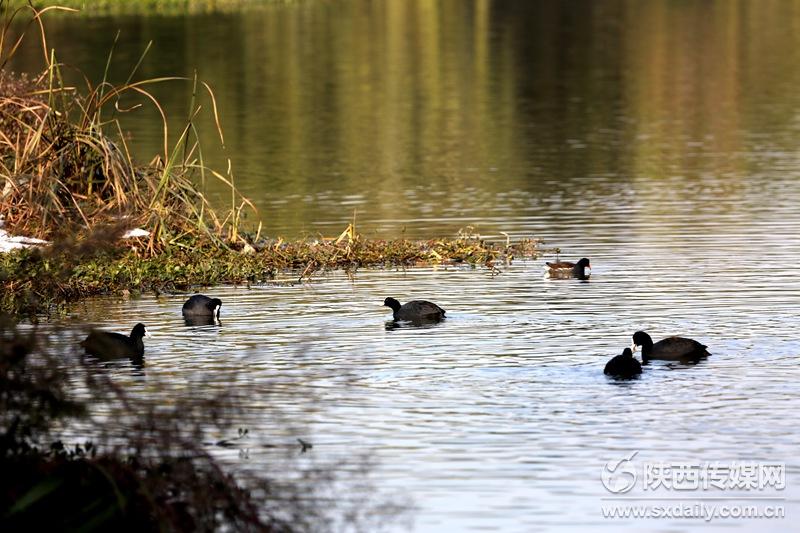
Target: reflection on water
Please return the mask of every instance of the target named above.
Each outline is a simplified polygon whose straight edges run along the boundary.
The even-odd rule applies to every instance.
[[[641,461],[778,461],[787,463],[786,516],[800,511],[798,437],[795,421],[800,387],[796,320],[800,290],[795,264],[800,256],[800,121],[795,110],[800,109],[800,4],[793,2],[451,2],[355,2],[300,2],[241,15],[53,20],[53,45],[89,71],[101,72],[115,28],[122,28],[119,57],[133,59],[152,37],[155,51],[142,66],[143,76],[189,73],[194,66],[216,89],[239,186],[259,204],[268,235],[338,234],[357,210],[357,226],[368,235],[432,237],[473,223],[482,235],[541,236],[568,258],[591,257],[591,281],[543,279],[543,261],[517,262],[496,277],[481,269],[441,268],[358,272],[353,280],[336,274],[305,285],[212,289],[224,302],[220,326],[185,327],[179,311],[185,295],[120,302],[103,298],[80,306],[76,318],[122,332],[141,320],[156,336],[146,340],[146,374],[128,385],[147,395],[149,379],[167,381],[173,395],[202,394],[192,383],[206,375],[202,390],[222,389],[229,370],[270,395],[248,397],[250,434],[280,431],[263,426],[277,407],[303,423],[319,457],[342,457],[369,450],[378,457],[382,486],[414,497],[418,531],[489,529],[528,531],[559,526],[667,530],[683,529],[685,521],[605,521],[601,515],[600,467],[637,449]],[[646,330],[657,339],[678,333],[706,343],[713,356],[695,365],[651,362],[639,379],[620,383],[603,375],[605,362],[629,345],[634,331]],[[431,328],[386,327],[391,315],[381,303],[388,296],[431,299],[448,310],[447,320]],[[144,118],[129,120],[143,158],[159,151],[158,126]],[[159,93],[169,108],[181,110],[186,95],[174,90]],[[740,530],[762,530],[762,521],[735,521]],[[266,450],[251,450],[252,465],[267,464]],[[224,160],[210,148],[206,157]]]
[[[426,320],[400,321],[394,320],[386,321],[385,326],[386,331],[391,331],[403,328],[408,328],[423,329],[441,326],[444,320],[440,319]]]
[[[91,79],[102,80],[108,50],[121,30],[109,79],[124,82],[150,39],[154,46],[137,73],[143,78],[198,73],[215,88],[226,135],[226,153],[214,149],[215,129],[211,112],[196,119],[208,136],[203,156],[223,169],[231,156],[239,186],[259,206],[267,235],[339,234],[356,212],[359,229],[370,235],[448,236],[471,223],[484,235],[546,229],[532,222],[552,204],[562,208],[547,212],[551,224],[571,225],[576,211],[595,224],[603,224],[608,200],[629,203],[656,186],[662,199],[646,209],[665,218],[726,211],[733,219],[764,204],[749,205],[752,186],[769,195],[754,175],[770,180],[796,168],[800,72],[800,4],[791,1],[749,2],[609,2],[409,1],[402,2],[357,0],[342,2],[298,2],[245,13],[170,17],[60,17],[49,22],[50,40],[62,59],[87,71]],[[125,119],[134,132],[132,148],[146,161],[163,149],[157,112],[144,110]],[[191,87],[187,84],[152,88],[174,119],[176,135],[186,114]],[[41,60],[41,49],[31,45],[17,58],[14,69],[33,69]],[[699,210],[691,200],[705,198]]]

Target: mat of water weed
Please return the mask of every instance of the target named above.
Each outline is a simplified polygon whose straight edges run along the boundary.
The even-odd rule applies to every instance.
[[[186,290],[191,287],[221,284],[263,283],[274,279],[281,273],[288,279],[303,280],[326,271],[340,269],[352,273],[363,267],[403,267],[436,264],[463,264],[487,269],[493,274],[501,272],[502,266],[517,258],[533,258],[539,255],[541,241],[534,239],[500,243],[489,242],[475,235],[462,234],[453,239],[417,240],[370,240],[358,235],[351,226],[337,238],[285,242],[281,240],[263,241],[237,249],[230,247],[202,246],[173,247],[155,255],[140,253],[146,245],[143,239],[133,239],[134,243],[126,247],[114,246],[102,231],[93,238],[78,242],[58,243],[50,248],[21,250],[0,255],[0,309],[19,314],[37,315],[57,309],[59,305],[92,295],[128,291],[142,292],[147,291],[165,292]]]

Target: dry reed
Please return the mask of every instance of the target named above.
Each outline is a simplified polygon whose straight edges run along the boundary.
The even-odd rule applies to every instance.
[[[41,15],[55,8],[38,10],[30,6],[11,10],[0,0],[4,19],[0,28],[0,131],[0,209],[10,230],[28,235],[44,238],[84,233],[99,225],[115,224],[121,228],[143,227],[152,235],[143,247],[151,255],[171,245],[200,242],[223,246],[241,240],[239,225],[244,209],[255,209],[252,203],[236,191],[231,171],[224,173],[208,168],[204,161],[194,120],[202,108],[193,98],[189,120],[171,146],[166,112],[150,90],[155,83],[182,82],[192,84],[194,94],[201,88],[208,95],[220,141],[225,143],[213,92],[207,84],[191,78],[159,78],[133,81],[141,60],[134,66],[126,83],[117,86],[104,79],[95,86],[86,78],[84,91],[66,84],[54,51],[48,47]],[[163,134],[163,152],[146,164],[138,164],[133,158],[123,135],[118,117],[137,108],[120,108],[120,98],[137,96],[151,103],[161,117]],[[38,28],[37,37],[46,65],[45,71],[35,77],[16,76],[3,69],[26,39],[31,27]],[[219,180],[231,189],[229,212],[223,213],[213,208],[195,182],[205,183],[208,178]],[[31,15],[28,26],[14,36],[15,19],[27,13]],[[108,65],[113,59],[113,50],[109,54]]]

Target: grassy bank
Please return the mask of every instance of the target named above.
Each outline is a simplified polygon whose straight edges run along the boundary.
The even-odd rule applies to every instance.
[[[40,46],[48,67],[37,76],[19,76],[0,71],[0,212],[10,233],[52,240],[55,244],[44,248],[5,254],[0,257],[0,311],[35,316],[54,312],[62,304],[97,294],[154,291],[183,291],[193,286],[265,282],[284,272],[301,280],[330,269],[354,270],[363,267],[403,267],[424,264],[482,264],[495,273],[495,263],[538,254],[536,242],[491,243],[470,235],[440,240],[368,240],[359,235],[351,225],[337,238],[289,242],[262,238],[257,228],[250,234],[242,232],[243,216],[259,217],[251,202],[237,192],[231,163],[224,172],[206,166],[194,120],[203,108],[213,114],[220,143],[225,143],[212,89],[199,80],[178,78],[136,79],[138,64],[132,66],[128,80],[120,85],[86,80],[84,88],[65,85],[55,52],[48,48],[41,13],[26,9],[6,9],[0,49],[0,65],[8,61],[20,46]],[[143,105],[153,106],[163,119],[163,151],[149,162],[134,161],[118,116],[138,110]],[[151,85],[164,83],[190,83],[194,95],[184,128],[170,145],[167,113],[149,91]],[[204,196],[203,185],[214,179],[230,189],[230,203],[224,207],[212,206]],[[18,35],[10,31],[12,19],[31,16],[29,32]],[[133,228],[144,228],[148,236],[122,240],[122,233]]]
[[[197,285],[261,283],[274,279],[280,274],[300,281],[330,270],[341,269],[351,272],[363,267],[391,268],[438,264],[475,266],[496,273],[514,258],[535,257],[539,254],[538,241],[526,240],[516,243],[493,243],[471,236],[442,240],[371,240],[360,237],[349,228],[337,240],[265,241],[239,248],[207,246],[195,247],[172,247],[154,255],[141,254],[133,243],[121,247],[106,240],[88,241],[38,250],[28,249],[0,255],[0,310],[14,314],[34,317],[55,312],[84,297],[102,294],[185,291]]]

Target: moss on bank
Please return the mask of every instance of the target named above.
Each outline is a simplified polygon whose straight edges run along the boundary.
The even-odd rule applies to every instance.
[[[438,264],[466,264],[499,272],[498,265],[522,257],[538,257],[539,241],[531,239],[515,243],[492,243],[471,235],[441,240],[368,240],[349,231],[336,240],[266,241],[255,246],[238,249],[212,246],[183,248],[174,247],[152,256],[141,255],[135,244],[122,248],[90,243],[73,244],[42,249],[30,249],[0,254],[0,310],[19,315],[40,315],[56,311],[60,305],[93,295],[129,292],[164,292],[183,291],[195,286],[260,283],[271,281],[281,273],[301,279],[335,269],[351,271],[364,267],[402,267]]]

